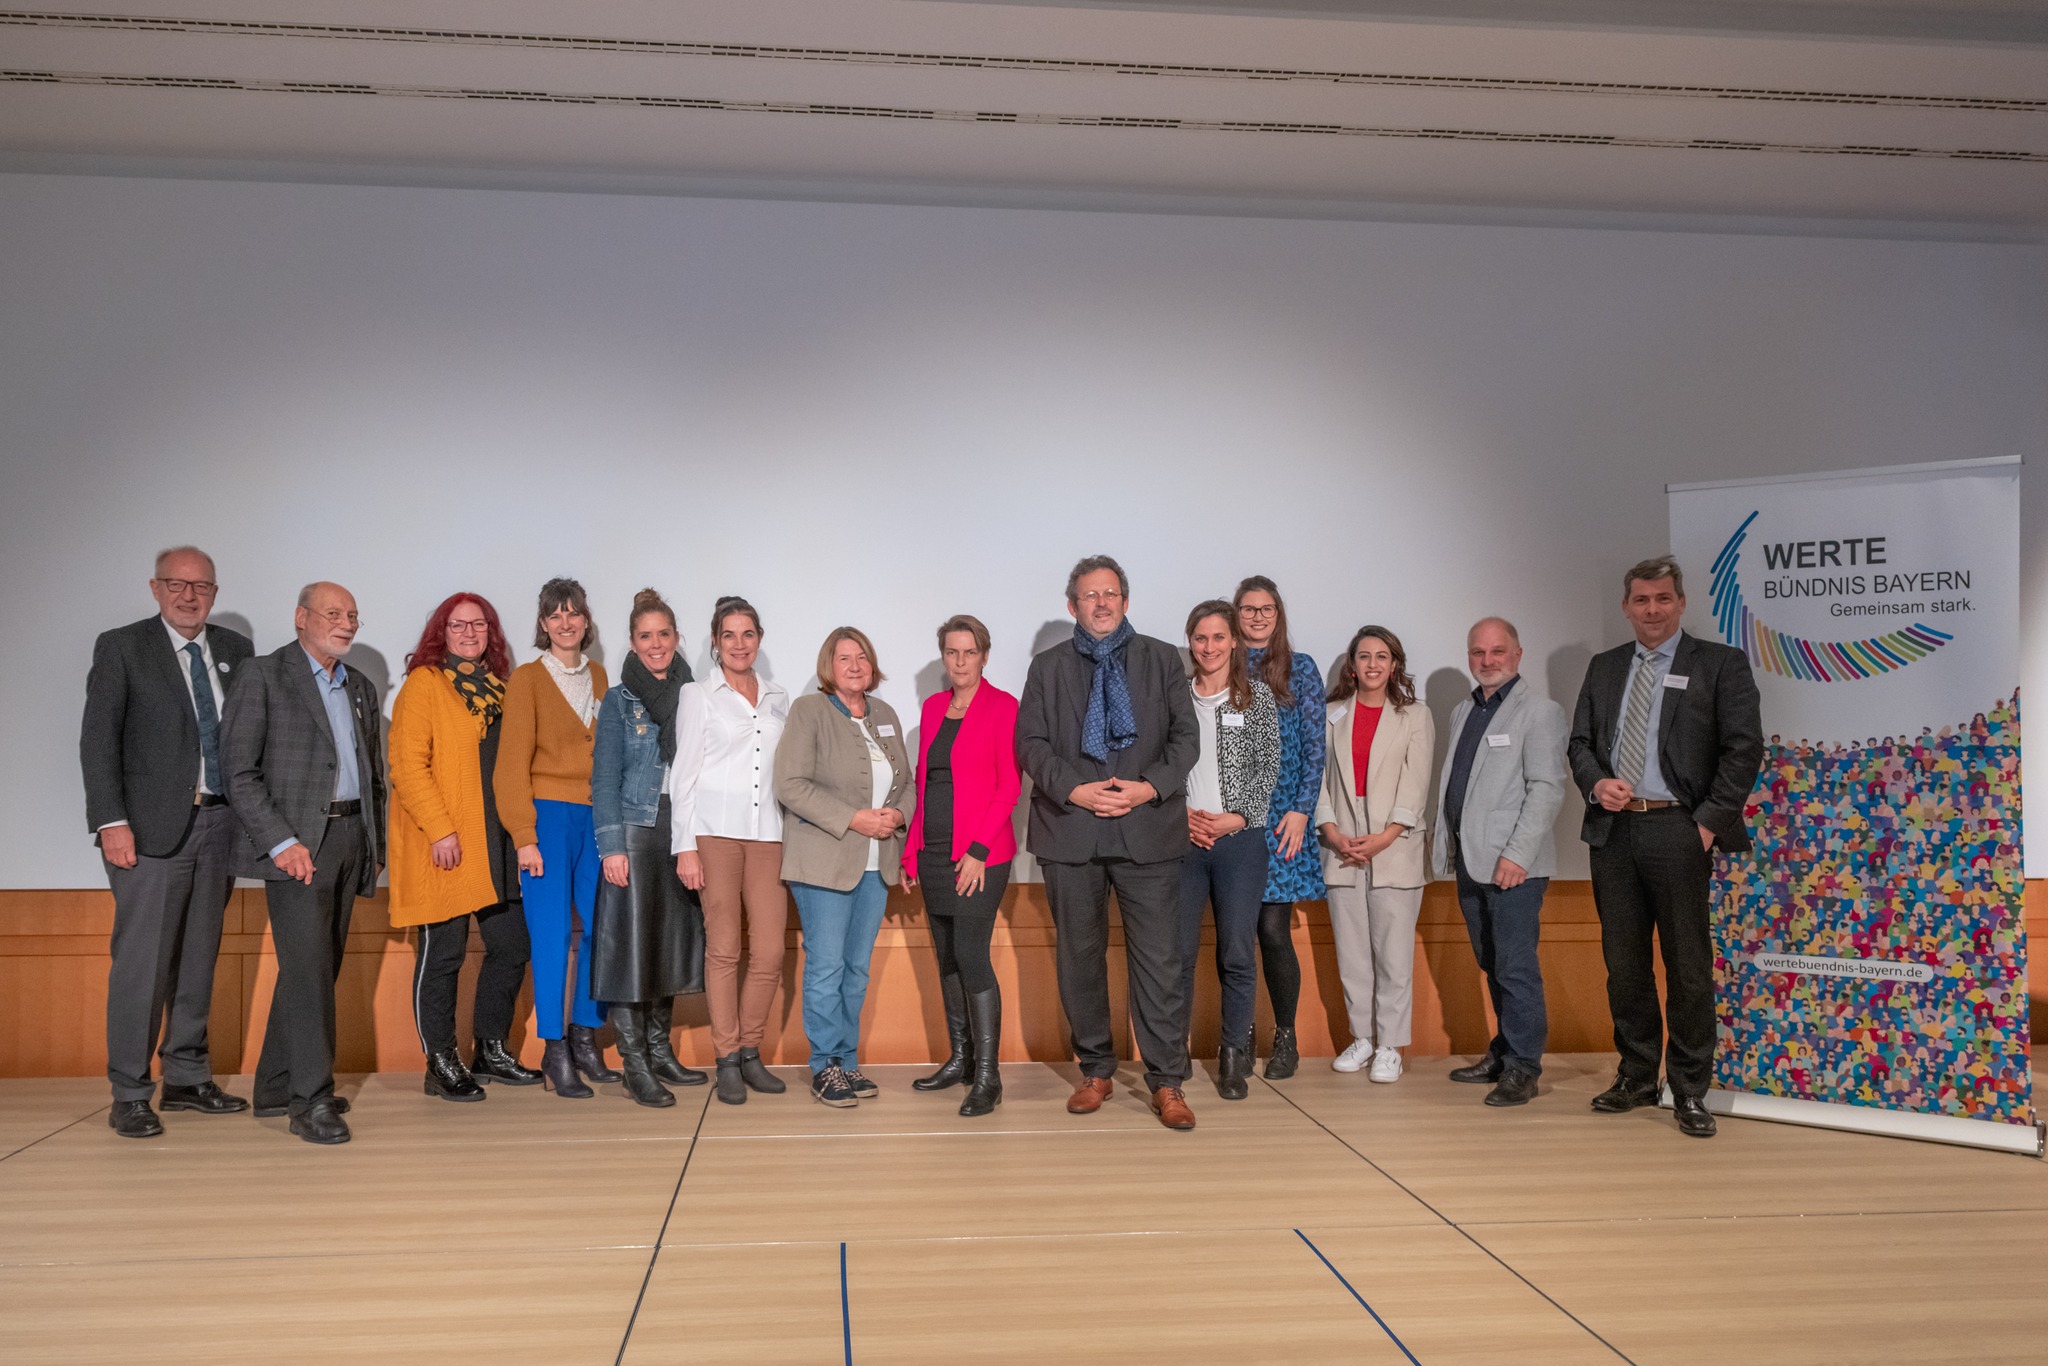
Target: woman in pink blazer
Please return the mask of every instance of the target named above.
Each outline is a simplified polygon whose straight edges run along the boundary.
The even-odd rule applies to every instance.
[[[958,1113],[965,1116],[987,1115],[1001,1102],[1001,1085],[997,1062],[1001,1028],[1001,998],[990,956],[992,933],[1017,847],[1011,818],[1021,790],[1014,744],[1018,699],[981,679],[991,642],[987,628],[973,616],[957,615],[939,627],[938,642],[950,689],[927,698],[922,706],[915,820],[907,833],[903,858],[905,885],[921,885],[938,964],[951,1053],[935,1073],[912,1083],[918,1090],[939,1090],[971,1079],[970,1090]]]

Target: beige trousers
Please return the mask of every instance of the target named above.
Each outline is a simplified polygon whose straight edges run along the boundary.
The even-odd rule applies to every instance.
[[[1417,924],[1424,889],[1370,887],[1369,871],[1362,873],[1360,885],[1327,887],[1327,900],[1350,1028],[1355,1039],[1373,1041],[1376,1047],[1400,1048],[1411,1043],[1413,979]]]
[[[713,1046],[717,1057],[729,1057],[746,1047],[759,1048],[784,966],[789,897],[780,878],[782,843],[700,836],[697,849],[706,874],[701,900],[705,923],[705,986]],[[744,927],[748,959],[743,981],[740,968]]]

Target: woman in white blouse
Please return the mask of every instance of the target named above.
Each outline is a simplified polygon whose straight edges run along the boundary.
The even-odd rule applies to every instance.
[[[749,1089],[774,1094],[787,1089],[763,1064],[759,1050],[783,969],[788,899],[780,880],[782,820],[772,786],[775,756],[791,702],[787,690],[755,672],[763,632],[757,610],[743,599],[727,596],[715,605],[710,631],[715,668],[709,678],[684,685],[677,705],[677,754],[670,774],[669,791],[678,874],[686,887],[700,892],[705,924],[705,987],[716,1061],[716,1096],[728,1104],[744,1104]],[[748,963],[742,977],[743,928]]]

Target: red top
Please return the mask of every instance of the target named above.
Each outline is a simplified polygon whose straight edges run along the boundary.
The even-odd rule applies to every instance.
[[[1367,787],[1370,749],[1384,708],[1355,705],[1352,732],[1352,755],[1356,785],[1356,795],[1363,797],[1367,794]]]

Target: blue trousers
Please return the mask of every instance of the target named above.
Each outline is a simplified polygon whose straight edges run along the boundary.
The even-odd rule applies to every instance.
[[[1257,931],[1268,870],[1268,852],[1262,831],[1241,830],[1218,840],[1210,850],[1191,844],[1182,862],[1180,903],[1185,1011],[1191,1019],[1182,1021],[1184,1034],[1191,1020],[1201,927],[1205,905],[1213,908],[1217,970],[1222,991],[1222,1041],[1241,1045],[1253,1027],[1257,984]]]
[[[1479,967],[1484,974],[1499,1030],[1489,1045],[1489,1054],[1510,1067],[1540,1075],[1547,1038],[1547,1011],[1539,959],[1540,912],[1549,879],[1533,876],[1511,890],[1471,880],[1460,862],[1457,872],[1457,895]]]
[[[594,1028],[604,1024],[605,1010],[591,996],[591,943],[601,864],[595,841],[592,808],[588,805],[536,799],[536,834],[544,872],[540,878],[520,873],[524,912],[529,932],[537,1032],[543,1040],[561,1039],[565,1035],[564,1000],[572,996],[567,1023]],[[579,916],[585,931],[573,981],[569,981],[569,957],[572,932]]]
[[[815,1073],[835,1060],[848,1069],[857,1067],[861,1014],[868,986],[871,954],[884,916],[888,891],[879,872],[867,872],[851,891],[841,892],[810,884],[790,883],[802,927],[803,966],[802,1005],[805,1030],[811,1045],[810,1066]]]

